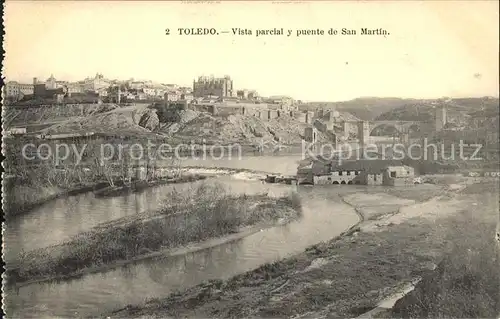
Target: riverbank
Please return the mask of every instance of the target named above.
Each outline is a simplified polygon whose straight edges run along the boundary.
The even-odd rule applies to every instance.
[[[301,204],[295,194],[281,197],[270,197],[266,194],[250,195],[232,195],[221,185],[203,184],[181,192],[174,190],[168,195],[168,200],[160,210],[141,213],[102,224],[87,232],[78,235],[66,243],[32,251],[22,255],[16,265],[8,272],[9,282],[19,285],[24,282],[41,281],[78,275],[101,268],[112,267],[141,259],[172,254],[172,249],[185,248],[191,244],[232,234],[244,234],[252,226],[261,228],[273,225],[285,223],[301,216]]]
[[[69,187],[53,186],[46,185],[44,186],[26,185],[12,186],[5,185],[4,188],[7,192],[7,187],[12,187],[9,197],[4,197],[6,204],[5,214],[6,218],[17,216],[24,214],[43,204],[61,197],[77,195],[92,191],[98,191],[105,188],[109,185],[107,182],[101,181],[82,185],[83,184],[76,184]]]
[[[65,186],[57,185],[49,185],[45,182],[36,182],[36,180],[31,180],[26,183],[19,183],[14,180],[3,182],[5,203],[6,218],[18,216],[27,213],[35,208],[55,199],[67,196],[72,196],[94,191],[97,196],[120,196],[127,193],[139,192],[151,187],[169,184],[188,183],[205,179],[211,177],[236,173],[262,174],[263,173],[250,170],[225,168],[205,168],[197,166],[189,166],[170,170],[172,174],[158,177],[148,182],[135,182],[131,185],[126,186],[119,182],[114,186],[110,186],[106,180],[102,179],[89,180],[84,183],[70,183]],[[175,172],[176,176],[172,176]]]
[[[210,176],[195,174],[190,174],[188,175],[183,175],[178,177],[166,178],[158,178],[151,181],[135,181],[130,184],[126,185],[119,183],[118,185],[110,186],[105,187],[94,192],[96,197],[111,197],[122,196],[131,193],[137,193],[145,190],[149,188],[163,185],[168,184],[172,184],[189,183],[204,180]]]
[[[498,213],[498,187],[483,187],[481,191],[474,191],[475,185],[461,187],[449,187],[440,192],[421,194],[417,188],[399,189],[400,197],[378,194],[350,194],[342,198],[363,216],[363,221],[340,237],[312,247],[300,254],[234,277],[226,281],[211,281],[171,295],[165,298],[150,300],[144,304],[127,306],[108,315],[122,318],[146,316],[161,317],[298,317],[356,317],[376,307],[380,301],[397,293],[408,283],[431,272],[451,250],[458,236],[464,236],[463,232],[452,231],[457,223],[464,225],[468,224],[463,216],[468,216],[491,225]],[[480,210],[476,209],[479,203],[485,206]]]
[[[187,183],[207,179],[209,176],[198,174],[189,174],[173,178],[160,178],[149,181],[144,181],[134,182],[130,185],[123,185],[123,183],[118,183],[114,186],[110,186],[109,183],[103,180],[90,183],[85,185],[77,184],[66,187],[56,186],[40,186],[24,185],[16,186],[12,196],[10,196],[6,215],[10,217],[17,216],[27,213],[35,208],[58,198],[77,195],[93,191],[98,196],[106,197],[121,196],[130,193],[135,193],[140,192],[148,188],[169,184]]]

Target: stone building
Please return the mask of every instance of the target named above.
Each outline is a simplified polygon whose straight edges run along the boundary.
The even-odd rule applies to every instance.
[[[279,108],[283,110],[294,111],[298,110],[297,106],[294,102],[294,98],[287,96],[271,96],[266,99],[267,103],[279,105]]]
[[[178,92],[173,91],[169,91],[164,94],[164,100],[167,101],[176,102],[174,101],[179,101],[181,96]]]
[[[326,158],[320,157],[322,156],[318,156],[314,159],[307,159],[301,162],[298,167],[297,172],[297,180],[299,184],[314,184],[314,176],[326,175],[330,173],[332,168],[332,161]]]
[[[390,186],[398,186],[413,185],[414,181],[415,173],[413,168],[408,166],[388,166],[383,172],[383,185]]]
[[[4,91],[4,95],[6,98],[10,98],[14,100],[18,100],[22,98],[23,96],[28,95],[32,95],[34,92],[34,85],[32,84],[25,84],[14,81],[10,81],[6,83],[5,84],[3,89]]]
[[[66,94],[66,91],[64,87],[60,87],[52,88],[55,84],[55,79],[53,79],[53,83],[50,83],[47,87],[47,83],[41,83],[36,79],[38,78],[33,78],[33,88],[34,86],[33,94],[35,98],[57,98],[57,95],[62,95]],[[50,77],[53,78],[53,76]]]
[[[222,98],[225,97],[233,97],[237,95],[233,87],[233,80],[229,76],[225,76],[222,78],[216,78],[212,77],[200,76],[197,81],[193,81],[193,96],[198,97],[217,96]]]
[[[190,93],[182,93],[180,96],[180,100],[182,100],[189,104],[190,103],[194,100],[194,96]]]
[[[316,143],[317,139],[317,135],[318,133],[316,128],[311,126],[312,127],[306,127],[304,130],[304,140],[310,143]]]
[[[108,88],[111,84],[109,80],[105,79],[103,75],[98,73],[97,73],[94,78],[88,78],[84,80],[84,84],[83,87],[85,91],[91,91],[96,92],[101,89],[104,88]]]
[[[363,172],[363,174],[361,176],[361,180],[363,180],[365,185],[373,186],[378,185],[383,185],[383,174],[379,172]]]
[[[48,90],[53,90],[57,88],[57,81],[54,76],[53,74],[46,80],[45,84],[45,88]]]
[[[331,184],[348,185],[352,184],[373,186],[377,185],[398,186],[410,185],[414,183],[414,168],[402,165],[401,161],[395,160],[349,160],[337,164],[336,161],[319,157],[317,158],[304,161],[298,168],[297,173],[297,179],[299,184]]]
[[[324,175],[314,176],[314,184],[340,184],[345,185],[350,184],[362,184],[362,179],[360,178],[361,170],[356,170],[352,171],[348,170],[345,171],[341,169],[332,171],[328,174]]]
[[[241,99],[248,99],[248,94],[249,94],[248,90],[244,89],[245,90],[238,90],[237,93],[237,97]]]

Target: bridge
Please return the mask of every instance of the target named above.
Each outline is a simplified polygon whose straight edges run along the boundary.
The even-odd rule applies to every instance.
[[[432,128],[433,123],[418,121],[405,121],[384,120],[380,121],[344,121],[344,132],[346,128],[349,129],[349,127],[354,125],[357,127],[360,125],[362,125],[364,130],[368,130],[368,135],[371,135],[375,129],[385,126],[392,127],[399,133],[408,133],[412,131],[420,130],[426,128]],[[360,124],[365,122],[366,124]]]
[[[343,129],[344,137],[347,138],[352,129],[353,126],[355,126],[360,144],[366,144],[368,140],[369,136],[371,136],[375,129],[382,127],[393,127],[399,135],[402,142],[407,142],[409,139],[409,134],[412,132],[416,132],[420,131],[431,132],[435,130],[435,123],[431,122],[417,121],[380,120],[382,121],[347,121],[343,122]]]
[[[412,121],[390,120],[376,120],[366,121],[360,120],[352,121],[337,121],[337,117],[333,115],[335,112],[331,110],[326,115],[322,113],[322,117],[326,122],[317,119],[313,122],[312,129],[306,130],[305,135],[306,140],[314,142],[316,140],[314,130],[315,129],[322,132],[333,141],[337,141],[337,137],[335,131],[342,131],[344,139],[348,139],[351,132],[356,132],[360,145],[366,145],[369,137],[372,135],[373,131],[379,127],[386,126],[392,127],[397,131],[402,142],[408,142],[410,132],[434,132],[442,130],[447,122],[446,109],[445,107],[436,108],[434,120],[428,121]]]

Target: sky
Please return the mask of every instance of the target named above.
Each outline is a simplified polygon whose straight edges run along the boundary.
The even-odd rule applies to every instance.
[[[480,96],[498,96],[499,78],[498,46],[499,30],[499,6],[497,1],[432,1],[426,2],[400,1],[345,2],[315,1],[295,3],[247,2],[189,3],[185,2],[83,1],[6,1],[5,8],[5,32],[4,49],[6,53],[2,75],[7,79],[31,83],[33,76],[43,80],[53,74],[59,80],[75,81],[101,72],[108,79],[145,79],[157,82],[191,86],[193,79],[201,75],[231,76],[236,89],[256,89],[262,96],[287,95],[307,101],[338,101],[367,96],[421,98]],[[295,36],[295,30],[320,29],[327,31],[331,28],[340,31],[344,28],[358,30],[358,35]],[[177,28],[200,28],[231,32],[217,35],[179,35]],[[255,29],[293,29],[292,36],[255,36]],[[360,28],[385,29],[391,34],[384,36],[360,35]],[[252,36],[232,35],[232,28],[252,29]],[[165,35],[165,28],[170,29],[170,35]]]

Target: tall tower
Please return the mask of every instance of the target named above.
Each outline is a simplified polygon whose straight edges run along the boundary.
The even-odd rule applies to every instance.
[[[346,138],[346,141],[349,137],[350,130],[350,126],[348,122],[344,121],[343,124],[343,134],[345,140]]]
[[[438,131],[442,131],[447,122],[447,115],[446,108],[443,106],[436,106],[435,111],[435,130]]]
[[[367,144],[370,132],[369,129],[369,123],[366,121],[359,121],[358,124],[358,136],[360,147],[364,147]]]
[[[52,73],[51,76],[46,80],[45,85],[46,89],[56,89],[57,85],[56,80],[53,75]]]

